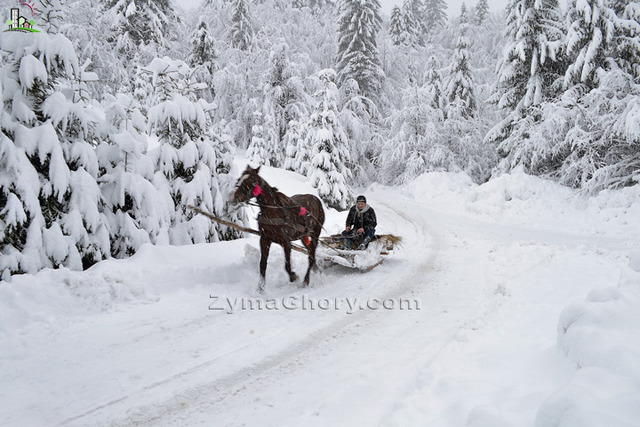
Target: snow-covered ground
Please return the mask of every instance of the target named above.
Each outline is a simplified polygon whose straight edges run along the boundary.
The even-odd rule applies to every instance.
[[[363,191],[378,214],[379,232],[402,235],[405,242],[380,266],[365,274],[334,266],[313,274],[311,288],[288,283],[280,247],[272,248],[267,275],[267,293],[257,294],[259,252],[255,236],[232,242],[176,247],[145,247],[131,259],[103,261],[86,272],[49,270],[0,283],[0,426],[103,425],[360,425],[411,426],[640,426],[640,196],[640,186],[585,199],[555,184],[515,172],[478,187],[463,175],[434,173],[422,176],[408,186],[391,188],[375,185]],[[262,167],[264,178],[287,194],[313,191],[295,174]],[[328,211],[327,232],[341,231],[345,213]],[[304,255],[293,253],[294,269],[301,274],[307,265]]]

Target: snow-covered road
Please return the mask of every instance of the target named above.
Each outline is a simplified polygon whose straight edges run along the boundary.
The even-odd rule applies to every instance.
[[[556,350],[558,318],[565,307],[597,288],[615,287],[637,241],[637,230],[630,226],[625,233],[592,233],[561,223],[572,221],[557,215],[550,221],[508,221],[487,207],[462,210],[451,199],[422,197],[424,190],[373,187],[367,194],[379,217],[380,231],[404,236],[404,244],[379,267],[365,274],[334,266],[314,275],[308,290],[287,282],[281,249],[271,250],[266,295],[256,294],[258,261],[257,239],[184,247],[146,247],[131,260],[103,262],[85,273],[45,272],[0,286],[0,300],[5,301],[1,334],[0,395],[6,404],[0,411],[1,425],[336,425],[521,426],[534,425],[544,402],[576,375],[577,367]],[[344,214],[330,210],[326,226],[330,232],[341,228]],[[305,256],[294,254],[294,269],[301,272],[306,266]],[[289,178],[272,171],[272,180]]]

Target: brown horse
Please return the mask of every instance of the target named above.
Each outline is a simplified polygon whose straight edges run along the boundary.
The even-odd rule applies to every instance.
[[[292,271],[290,262],[291,242],[300,238],[308,253],[308,268],[302,286],[308,286],[311,269],[316,265],[315,254],[325,217],[321,201],[316,196],[309,194],[301,194],[288,197],[267,183],[258,175],[260,167],[253,169],[247,166],[230,197],[231,203],[240,203],[245,202],[255,197],[260,208],[260,212],[258,216],[258,226],[260,234],[260,244],[261,254],[259,291],[264,292],[267,261],[271,244],[276,243],[283,247],[285,255],[285,268],[292,283],[298,276]]]

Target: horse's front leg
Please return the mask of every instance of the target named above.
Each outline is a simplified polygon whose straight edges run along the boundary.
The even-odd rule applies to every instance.
[[[291,244],[290,242],[286,242],[286,243],[282,245],[284,250],[285,258],[285,269],[288,274],[289,274],[290,282],[293,282],[297,280],[297,277],[296,273],[292,271],[290,259],[291,257]]]
[[[266,278],[265,278],[268,258],[270,249],[271,241],[265,237],[261,236],[260,241],[261,256],[260,265],[260,278],[258,288],[258,292],[263,293],[265,289]]]
[[[318,236],[310,237],[310,242],[307,247],[308,255],[308,267],[303,283],[302,282],[303,287],[307,287],[309,285],[310,275],[311,270],[316,264],[316,260],[315,256],[316,250],[318,243]]]

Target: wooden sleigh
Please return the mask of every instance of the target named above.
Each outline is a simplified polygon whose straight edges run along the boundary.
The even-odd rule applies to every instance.
[[[390,253],[402,240],[401,237],[390,234],[386,234],[376,235],[364,250],[353,250],[345,249],[345,237],[340,234],[336,234],[330,236],[320,237],[320,244],[318,247],[316,256],[318,261],[322,264],[327,265],[337,265],[362,271],[369,271],[378,266],[384,261],[384,257]],[[251,234],[260,235],[259,231],[246,227],[218,218],[207,212],[192,206],[188,207],[194,211],[209,218],[214,221],[237,230]],[[307,250],[304,246],[296,244],[292,244],[292,249],[302,253],[307,254]]]

